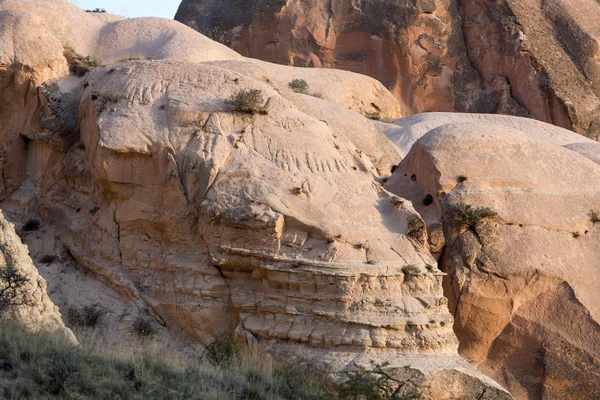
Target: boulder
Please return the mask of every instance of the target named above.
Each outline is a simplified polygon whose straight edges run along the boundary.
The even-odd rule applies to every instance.
[[[597,142],[564,144],[579,137],[575,133],[549,135],[550,131],[540,123],[537,129],[529,129],[530,123],[517,127],[522,121],[500,125],[478,122],[457,122],[436,127],[418,139],[385,187],[392,192],[412,200],[430,231],[441,243],[429,244],[440,254],[440,268],[448,274],[444,291],[455,319],[454,328],[460,343],[458,352],[507,388],[516,398],[567,399],[597,398],[600,394],[598,367],[600,363],[600,310],[596,294],[600,279],[598,272],[600,229],[600,169],[593,157],[586,156]],[[432,200],[426,205],[422,200],[427,194]]]

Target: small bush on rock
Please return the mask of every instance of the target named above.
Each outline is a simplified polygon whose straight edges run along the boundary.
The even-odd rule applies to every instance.
[[[157,329],[153,319],[148,316],[142,316],[140,315],[134,320],[133,327],[135,333],[140,336],[150,336],[156,333]]]
[[[475,229],[478,223],[487,218],[493,218],[497,216],[497,213],[487,207],[475,207],[462,203],[458,203],[453,206],[452,215],[452,222],[460,226],[465,226],[471,229]]]
[[[265,102],[265,100],[262,94],[262,90],[254,89],[247,90],[241,90],[225,101],[226,104],[232,105],[234,110],[237,111],[246,113],[257,114],[255,113],[266,115],[268,112],[268,108]]]
[[[309,86],[305,79],[295,79],[288,83],[288,85],[294,92],[299,93],[305,94],[308,92]]]
[[[76,52],[71,45],[67,44],[64,48],[63,54],[69,64],[70,72],[80,77],[84,76],[88,72],[93,68],[99,66],[99,62],[90,56],[84,56]]]
[[[239,349],[235,342],[234,336],[234,332],[230,331],[215,340],[207,346],[203,354],[214,366],[225,366],[233,361],[239,353]]]
[[[6,265],[0,269],[0,316],[11,307],[29,304],[24,287],[29,280],[26,276],[22,274],[12,265]]]
[[[412,275],[418,274],[421,272],[418,266],[414,265],[407,265],[402,268],[402,272],[405,274],[414,274]]]
[[[600,213],[594,210],[591,210],[589,215],[590,217],[590,219],[593,224],[600,223]]]

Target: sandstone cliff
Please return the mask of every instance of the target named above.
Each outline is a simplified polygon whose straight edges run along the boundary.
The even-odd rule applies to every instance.
[[[600,393],[598,369],[600,357],[600,316],[597,297],[599,248],[600,170],[597,157],[600,152],[600,144],[565,130],[534,121],[499,116],[434,114],[408,117],[393,134],[394,142],[403,137],[402,130],[409,139],[418,139],[387,184],[386,189],[413,201],[428,226],[431,250],[440,253],[440,268],[450,274],[444,290],[455,318],[454,329],[460,341],[459,352],[486,373],[507,387],[515,397],[534,399],[567,399],[596,398]],[[431,204],[424,205],[425,195],[431,195]]]
[[[600,132],[600,78],[598,61],[600,5],[594,0],[577,1],[559,0],[544,2],[509,0],[491,3],[480,0],[419,0],[351,1],[335,0],[249,1],[183,0],[175,18],[195,29],[227,44],[243,55],[289,65],[346,69],[374,77],[390,89],[401,103],[405,114],[430,111],[447,111],[495,113],[534,117],[597,139]]]
[[[400,116],[400,105],[378,81],[351,72],[294,68],[247,59],[176,22],[158,19],[119,20],[86,14],[64,0],[0,0],[0,17],[15,23],[2,32],[0,44],[7,90],[0,107],[11,104],[12,113],[1,115],[0,142],[5,152],[3,176],[10,176],[0,195],[16,214],[30,212],[19,199],[25,187],[33,197],[42,219],[55,231],[77,262],[131,302],[144,304],[159,324],[178,329],[205,345],[234,326],[238,336],[268,349],[275,356],[306,359],[335,371],[375,362],[389,362],[391,368],[409,366],[411,377],[423,385],[426,398],[457,397],[507,399],[511,395],[460,358],[446,299],[442,294],[442,275],[428,249],[424,223],[411,204],[381,188],[381,179],[402,157],[379,129],[361,114],[375,113],[387,119]],[[236,112],[224,100],[244,89],[261,90],[268,116]],[[105,64],[80,75],[68,75],[69,66],[62,54],[64,44]],[[319,96],[296,93],[287,86],[294,79],[304,79]],[[31,36],[41,43],[22,41]]]

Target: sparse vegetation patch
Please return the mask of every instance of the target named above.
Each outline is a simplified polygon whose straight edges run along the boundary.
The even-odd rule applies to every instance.
[[[262,94],[262,90],[254,89],[250,89],[248,90],[243,90],[239,91],[225,101],[225,103],[231,105],[235,111],[253,114],[257,113],[264,115],[268,114],[268,107]]]
[[[99,62],[90,56],[84,56],[76,52],[74,48],[68,44],[64,46],[63,54],[67,61],[69,65],[70,72],[80,77],[84,76],[87,73],[93,68],[100,66]]]
[[[294,92],[299,93],[305,94],[308,92],[309,86],[305,79],[295,79],[288,83],[288,85]]]
[[[590,219],[593,224],[600,223],[600,214],[598,211],[592,210],[589,212]]]
[[[453,206],[451,219],[454,224],[461,226],[465,226],[471,229],[475,229],[476,227],[482,220],[495,217],[499,214],[487,207],[475,207],[462,203],[458,203]]]
[[[24,287],[29,280],[29,278],[18,271],[14,266],[8,264],[1,268],[0,269],[0,316],[10,308],[13,307],[28,304],[27,294]]]

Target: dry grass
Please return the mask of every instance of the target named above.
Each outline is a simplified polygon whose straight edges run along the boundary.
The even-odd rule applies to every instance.
[[[238,349],[233,340],[233,335],[226,335],[214,342],[204,354],[195,358],[175,356],[168,345],[134,337],[134,342],[118,347],[110,347],[95,339],[93,332],[81,338],[79,347],[58,336],[26,332],[21,327],[5,321],[0,321],[0,399],[199,399],[214,400],[237,399],[285,400],[356,400],[363,399],[378,400],[393,399],[398,400],[419,398],[418,388],[409,378],[401,380],[387,373],[386,365],[373,364],[372,368],[348,372],[340,384],[326,384],[325,374],[299,364],[276,365],[263,351],[255,349]]]
[[[64,46],[63,54],[69,64],[70,72],[78,76],[82,77],[93,68],[97,67],[100,65],[98,61],[90,56],[84,56],[76,52],[74,48],[68,44]]]

